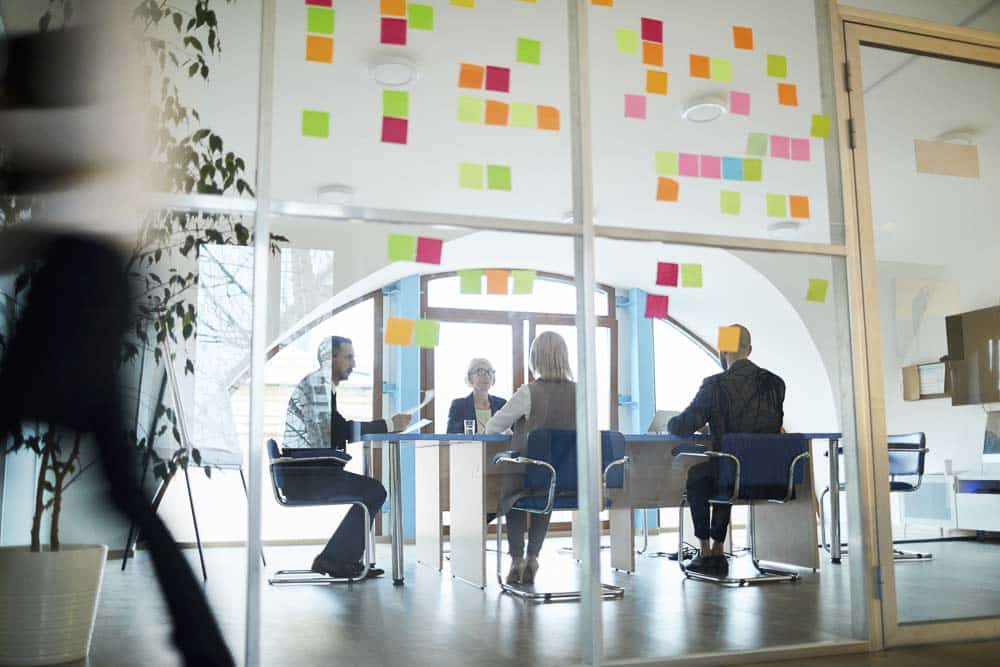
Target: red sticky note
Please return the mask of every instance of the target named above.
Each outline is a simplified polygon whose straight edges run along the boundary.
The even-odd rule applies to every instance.
[[[433,264],[440,264],[443,245],[443,240],[423,237],[418,237],[417,244],[416,261],[419,262]]]
[[[383,117],[382,130],[382,142],[403,144],[407,144],[408,120],[404,119],[388,117]]]
[[[656,284],[662,286],[668,286],[677,287],[678,281],[679,265],[676,263],[658,262],[657,267],[657,273]]]
[[[407,31],[406,29],[407,23],[405,19],[397,18],[386,18],[384,16],[381,20],[381,44],[407,45],[406,36]]]
[[[645,318],[668,318],[669,297],[665,295],[659,295],[647,294],[645,314]]]
[[[306,0],[305,4],[308,5],[326,7],[332,7],[332,0]]]
[[[486,89],[501,92],[509,92],[510,76],[510,69],[501,67],[486,66]]]
[[[645,18],[641,18],[641,35],[643,40],[658,43],[663,43],[663,22],[660,20]]]

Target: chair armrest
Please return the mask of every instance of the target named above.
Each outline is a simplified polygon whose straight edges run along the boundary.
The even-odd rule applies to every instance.
[[[512,462],[521,454],[516,450],[499,451],[493,458],[492,464],[496,464],[504,462]]]
[[[556,470],[550,463],[541,460],[518,456],[516,451],[509,451],[507,452],[500,452],[494,456],[493,463],[498,464],[504,463],[534,465],[548,469],[550,476],[550,481],[547,501],[545,509],[540,512],[546,514],[551,512],[554,500],[556,485]],[[505,456],[508,454],[513,454],[516,456]]]
[[[281,459],[306,459],[304,460],[336,458],[348,463],[353,457],[344,450],[331,448],[285,448],[281,450]]]

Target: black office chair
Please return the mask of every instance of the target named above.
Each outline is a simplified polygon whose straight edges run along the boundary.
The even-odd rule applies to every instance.
[[[332,493],[328,496],[318,500],[304,500],[295,498],[294,490],[286,488],[288,470],[305,467],[312,468],[332,467],[341,468],[352,458],[343,451],[332,449],[287,449],[281,450],[275,440],[268,439],[267,448],[270,460],[270,469],[273,491],[279,504],[290,507],[352,505],[360,507],[364,514],[366,530],[364,569],[355,578],[338,578],[308,570],[278,570],[267,582],[273,585],[352,583],[365,580],[372,561],[372,549],[374,538],[371,529],[370,514],[362,499],[356,495]]]
[[[679,542],[677,561],[685,577],[727,586],[746,586],[757,583],[791,581],[798,580],[799,574],[791,570],[761,567],[756,552],[754,509],[755,502],[785,503],[795,498],[795,487],[803,481],[807,463],[809,459],[808,442],[801,434],[726,434],[722,439],[718,451],[708,451],[696,445],[680,445],[673,450],[674,456],[680,456],[719,460],[716,497],[709,500],[710,504],[730,504],[744,503],[748,504],[750,555],[756,575],[732,577],[693,571],[687,568],[683,557],[684,533],[684,509],[687,504],[686,494],[682,497],[679,510]]]

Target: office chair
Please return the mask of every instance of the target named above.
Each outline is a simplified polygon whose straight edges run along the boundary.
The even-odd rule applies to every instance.
[[[503,592],[532,601],[577,600],[581,598],[581,591],[551,592],[525,591],[506,583],[502,575],[502,546],[504,517],[510,510],[519,510],[534,514],[549,514],[556,510],[578,510],[577,461],[577,435],[575,430],[540,429],[528,433],[524,455],[514,450],[497,453],[492,462],[497,465],[524,465],[524,487],[500,499],[497,512],[497,579]],[[624,488],[624,467],[628,462],[625,452],[625,442],[622,434],[614,431],[601,431],[602,470],[602,497],[606,498],[608,488]],[[602,598],[609,599],[624,597],[624,588],[602,583]],[[604,500],[604,507],[611,503]]]
[[[719,460],[716,497],[709,500],[710,504],[723,504],[734,505],[744,501],[749,507],[749,535],[751,560],[757,574],[746,577],[732,577],[692,571],[687,568],[683,559],[684,529],[683,511],[687,503],[687,495],[682,496],[679,511],[679,544],[677,561],[685,577],[730,586],[747,586],[751,584],[770,582],[797,581],[800,575],[791,570],[761,567],[756,552],[754,509],[755,502],[762,501],[782,504],[795,498],[795,486],[802,482],[809,457],[807,440],[801,434],[726,434],[722,439],[718,451],[706,451],[697,446],[681,445],[674,449],[674,456],[680,456]]]

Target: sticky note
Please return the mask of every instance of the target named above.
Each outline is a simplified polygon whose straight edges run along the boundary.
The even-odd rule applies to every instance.
[[[495,165],[487,165],[487,187],[491,190],[497,190],[510,191],[512,187],[511,169],[509,166]]]
[[[643,41],[642,47],[643,55],[643,64],[658,67],[663,67],[664,58],[663,45],[655,42]]]
[[[475,8],[475,0],[450,0],[450,4],[454,6],[465,8]]]
[[[308,35],[306,39],[306,60],[312,62],[329,63],[333,63],[334,45],[334,39],[331,37],[326,37],[314,35]]]
[[[306,0],[305,4],[308,6],[313,5],[311,6],[315,6],[332,7],[332,0]]]
[[[732,91],[729,95],[729,113],[739,115],[750,116],[750,93]]]
[[[480,164],[464,162],[459,164],[459,185],[462,188],[475,189],[483,189],[484,185],[484,166]]]
[[[420,319],[415,321],[414,332],[414,342],[416,346],[426,349],[434,348],[438,346],[440,331],[440,323],[434,320]]]
[[[803,138],[795,138],[791,140],[791,149],[790,154],[792,160],[805,161],[810,161],[810,140]]]
[[[831,130],[831,119],[829,115],[821,114],[812,114],[810,136],[820,138],[826,138],[830,136]]]
[[[537,125],[539,129],[558,131],[560,128],[560,112],[554,107],[543,105],[537,105]]]
[[[722,175],[724,180],[734,180],[738,181],[743,180],[743,160],[739,158],[727,157],[722,158]]]
[[[721,170],[721,163],[720,158],[716,156],[702,155],[700,158],[700,175],[704,178],[720,178]]]
[[[783,78],[787,77],[787,60],[784,55],[774,54],[767,54],[767,75],[772,77]]]
[[[489,125],[504,126],[508,125],[509,108],[508,104],[504,102],[493,100],[487,100],[485,111],[485,124]]]
[[[329,113],[315,110],[303,110],[301,127],[303,136],[323,138],[329,137]]]
[[[681,286],[687,288],[701,288],[703,285],[702,264],[691,263],[693,264],[681,264]]]
[[[516,61],[528,64],[540,64],[541,41],[525,38],[517,38]]]
[[[383,16],[389,16],[406,17],[406,0],[380,0],[380,14]]]
[[[388,238],[388,252],[387,254],[389,261],[414,261],[416,258],[417,246],[417,237],[410,235],[394,234],[390,234]]]
[[[496,269],[488,269],[485,271],[487,287],[487,294],[502,295],[508,294],[508,278],[510,274],[510,270]]]
[[[782,83],[777,84],[778,102],[780,105],[789,106],[798,106],[797,92],[797,88],[796,84]]]
[[[718,342],[717,347],[719,352],[739,352],[740,336],[741,332],[739,327],[719,327],[718,338]]]
[[[612,7],[614,0],[591,0],[591,4],[595,6],[601,6]]]
[[[479,65],[463,63],[460,66],[458,86],[462,88],[477,89],[482,89],[484,82],[484,68]]]
[[[787,217],[787,199],[785,195],[775,194],[766,194],[766,209],[768,217]]]
[[[483,271],[478,269],[471,270],[459,270],[458,274],[460,281],[460,294],[482,294],[482,281]]]
[[[790,138],[778,135],[770,135],[770,151],[771,157],[780,158],[789,158],[790,154]]]
[[[748,133],[746,152],[749,155],[766,156],[768,145],[768,135],[763,133]]]
[[[678,283],[679,267],[678,263],[666,262],[657,262],[657,271],[656,284],[662,286],[667,286],[676,287]]]
[[[710,76],[712,80],[724,82],[732,82],[732,65],[730,60],[721,58],[710,58]]]
[[[639,47],[639,38],[638,33],[634,30],[624,29],[620,29],[615,31],[617,50],[622,53],[633,54],[638,53]]]
[[[730,215],[736,215],[740,214],[741,200],[740,192],[725,190],[720,191],[720,213]]]
[[[510,69],[505,67],[487,66],[486,70],[485,85],[486,89],[499,92],[509,92],[510,80]]]
[[[384,90],[383,95],[382,112],[384,116],[390,116],[396,118],[408,118],[409,104],[409,94],[407,91],[393,90]]]
[[[826,302],[829,283],[827,279],[809,278],[806,300],[810,302],[822,303]]]
[[[381,27],[380,40],[382,44],[406,45],[406,38],[407,32],[406,27],[407,23],[405,19],[391,18],[382,17],[381,22]]]
[[[434,22],[434,11],[432,6],[423,4],[415,4],[411,2],[407,6],[408,28],[418,30],[433,30]]]
[[[669,309],[669,297],[665,295],[646,294],[646,299],[645,318],[667,318]]]
[[[532,294],[537,274],[537,271],[531,270],[518,269],[511,271],[513,282],[512,294]]]
[[[697,177],[699,173],[698,168],[699,161],[698,156],[693,154],[681,153],[679,156],[679,172],[681,176]]]
[[[660,20],[642,17],[641,22],[641,32],[643,40],[652,42],[663,43],[663,22]]]
[[[753,31],[751,27],[737,26],[733,26],[733,46],[737,49],[751,50],[754,48]]]
[[[482,123],[484,119],[485,107],[484,99],[468,96],[459,96],[457,117],[460,122],[477,123]]]
[[[515,102],[511,104],[511,125],[516,127],[535,128],[537,125],[537,113],[535,105],[531,104]]]
[[[702,78],[709,79],[711,75],[711,68],[710,59],[704,55],[691,54],[689,57],[689,62],[690,76],[694,78]]]
[[[668,92],[668,72],[657,70],[647,70],[646,75],[646,92],[650,94],[666,95]]]
[[[335,11],[331,8],[325,8],[312,6],[307,8],[307,33],[334,35],[335,17]]]
[[[670,178],[658,177],[657,182],[657,192],[656,197],[657,201],[677,202],[679,193],[679,185],[677,181]]]
[[[415,325],[415,321],[411,319],[389,317],[385,331],[384,342],[389,345],[408,346],[412,344]]]
[[[408,132],[408,120],[404,118],[394,118],[386,116],[383,118],[381,140],[385,143],[391,143],[406,144]]]
[[[432,264],[440,264],[443,247],[443,240],[425,237],[418,237],[416,251],[416,262]]]
[[[625,117],[629,118],[646,119],[646,99],[644,95],[625,94],[624,98],[625,104]]]
[[[762,181],[762,162],[760,159],[752,158],[743,159],[743,181]]]
[[[674,152],[655,151],[655,157],[656,171],[658,175],[671,176],[678,175],[678,154]]]
[[[789,213],[792,218],[802,219],[806,219],[810,218],[809,200],[807,196],[797,195],[789,195]]]

